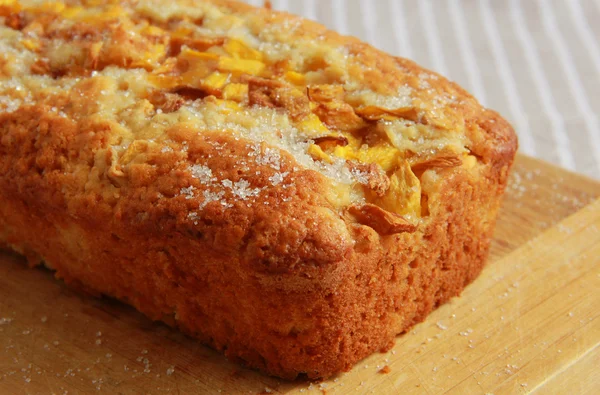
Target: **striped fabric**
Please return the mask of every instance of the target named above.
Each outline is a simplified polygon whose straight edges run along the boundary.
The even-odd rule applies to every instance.
[[[519,135],[521,152],[544,159],[563,167],[600,179],[600,0],[340,0],[272,0],[273,7],[316,20],[341,33],[356,36],[387,52],[409,58],[454,80],[471,92],[486,106],[495,109],[512,122]],[[263,0],[246,0],[255,5],[262,5]]]

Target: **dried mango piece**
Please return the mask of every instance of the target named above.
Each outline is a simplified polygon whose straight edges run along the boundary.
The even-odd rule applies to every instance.
[[[261,61],[264,59],[262,53],[248,46],[242,42],[238,40],[234,39],[228,39],[223,46],[223,47],[228,54],[237,59],[245,59]]]
[[[247,97],[248,93],[248,85],[239,83],[230,83],[225,86],[223,90],[223,98],[227,100],[231,100],[239,102],[243,101]]]
[[[320,160],[330,164],[334,162],[333,161],[331,157],[321,149],[321,147],[315,144],[311,144],[308,149],[308,153],[316,160]]]
[[[176,70],[177,66],[177,59],[175,58],[169,57],[171,58],[168,58],[160,65],[153,70],[153,74],[155,75],[162,74],[167,74],[172,73]]]
[[[330,135],[314,138],[314,142],[318,145],[325,150],[333,149],[339,146],[344,147],[348,145],[348,140],[345,136],[341,135]]]
[[[348,142],[348,147],[352,148],[352,149],[357,151],[363,147],[364,147],[363,140],[360,138],[351,134],[346,133],[345,136],[347,138]]]
[[[348,103],[344,102],[344,96],[345,92],[342,86],[336,85],[315,85],[307,87],[307,95],[310,101],[316,103],[316,106],[313,106],[313,112],[330,128],[342,131],[348,131],[360,129],[365,126],[365,122],[355,113],[353,108]]]
[[[242,109],[238,103],[231,101],[223,100],[223,102],[224,106],[234,111],[238,112],[242,110]]]
[[[366,225],[372,228],[378,233],[383,236],[388,235],[406,232],[415,232],[417,228],[416,224],[412,223],[401,215],[386,210],[373,204],[365,204],[363,205],[352,205],[348,207],[348,211],[357,219],[359,223]]]
[[[283,87],[275,88],[272,93],[272,96],[277,106],[280,107],[285,108],[289,116],[292,120],[297,121],[306,118],[311,112],[308,99],[302,91],[290,86],[285,86]]]
[[[148,51],[145,51],[143,55],[138,59],[133,62],[130,67],[135,68],[143,68],[149,71],[152,70],[155,65],[158,65],[159,60],[163,58],[166,54],[166,49],[165,45],[161,44],[155,44],[150,47]]]
[[[298,86],[304,86],[306,83],[306,78],[303,74],[293,71],[288,71],[284,74],[284,78],[291,83]]]
[[[193,50],[202,53],[206,53],[207,50],[213,47],[223,45],[226,39],[223,37],[195,37],[191,36],[192,32],[191,31],[185,34],[179,34],[179,33],[171,35],[169,42],[170,48],[170,53],[173,55],[177,55],[185,45],[189,50]]]
[[[217,69],[219,64],[220,56],[215,54],[204,52],[195,51],[185,47],[178,56],[178,61],[177,68],[186,70],[181,76],[182,82],[185,86],[198,87],[201,80],[205,78]]]
[[[243,73],[256,76],[260,75],[266,66],[263,62],[257,60],[245,59],[240,59],[224,57],[220,57],[218,64],[218,69],[222,71],[227,71],[232,72]]]
[[[153,70],[154,66],[158,65],[159,60],[165,55],[165,46],[161,44],[157,44],[152,46],[151,46],[149,50],[144,52],[144,54],[138,58],[133,60],[129,66],[131,68],[140,68],[145,69],[149,71]]]
[[[22,45],[26,48],[31,51],[37,51],[40,47],[40,42],[36,40],[30,39],[23,39],[21,42]]]
[[[433,158],[424,162],[421,162],[414,165],[413,168],[414,171],[422,171],[426,170],[430,168],[447,168],[459,166],[462,164],[462,159],[458,157],[452,156],[447,157],[441,157]]]
[[[375,106],[364,106],[355,109],[355,112],[360,116],[370,121],[377,121],[382,120],[391,121],[396,120],[401,118],[416,121],[417,115],[416,110],[412,107],[405,107],[394,109],[388,109]]]
[[[356,156],[359,161],[363,163],[377,163],[387,172],[393,170],[397,164],[399,152],[396,148],[386,143],[373,146],[363,146],[357,151]]]
[[[399,159],[398,168],[390,178],[390,185],[386,194],[382,197],[372,196],[371,202],[381,207],[386,210],[403,215],[410,215],[415,217],[419,217],[421,212],[420,206],[421,200],[421,186],[419,180],[412,171],[408,162],[403,159]]]
[[[398,150],[386,143],[382,144],[369,146],[361,143],[361,140],[349,135],[345,135],[348,142],[348,146],[339,146],[335,147],[332,153],[336,156],[342,158],[355,161],[364,164],[377,164],[383,171],[388,172],[396,168],[398,162],[398,158],[400,154]]]
[[[420,153],[408,159],[408,160],[414,172],[421,172],[431,168],[447,168],[460,166],[463,162],[461,154],[454,151],[448,147],[440,150],[428,150]]]
[[[211,74],[202,81],[202,85],[214,89],[221,89],[228,81],[231,75],[225,74],[218,72],[214,72]]]
[[[189,71],[183,75],[178,84],[176,79],[173,80],[175,86],[171,89],[182,95],[187,97],[193,100],[211,95],[219,97],[222,97],[224,87],[229,80],[230,76],[229,74],[223,74],[218,72],[214,72],[208,75],[204,78],[194,70],[195,71]],[[169,76],[164,79],[169,82]]]
[[[358,117],[351,106],[345,102],[337,101],[333,101],[329,102],[323,102],[313,111],[327,126],[333,129],[343,131],[354,131],[362,128],[366,125],[362,118]]]
[[[215,62],[219,62],[220,56],[216,54],[206,52],[202,52],[198,51],[188,48],[183,48],[180,54],[179,58],[194,62],[198,61]]]
[[[357,151],[357,150],[352,147],[348,146],[336,146],[333,151],[334,156],[348,160],[358,160]]]
[[[206,64],[201,64],[189,70],[181,75],[181,84],[185,86],[194,87],[201,87],[201,81],[209,76],[215,70]]]
[[[345,92],[343,87],[338,85],[312,85],[307,88],[307,94],[310,100],[319,103],[336,101],[343,102],[344,98]]]
[[[298,129],[308,136],[318,136],[329,135],[330,131],[316,115],[311,113],[309,114],[297,124]]]
[[[171,90],[183,85],[183,78],[176,76],[160,75],[156,75],[152,74],[148,78],[155,87],[167,90]]]

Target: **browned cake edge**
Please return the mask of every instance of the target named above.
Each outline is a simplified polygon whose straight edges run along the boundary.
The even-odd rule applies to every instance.
[[[88,196],[79,201],[64,202],[62,211],[52,204],[61,187],[48,180],[40,181],[35,168],[35,157],[4,156],[0,161],[13,161],[11,166],[28,175],[8,180],[3,176],[0,189],[0,228],[9,233],[1,237],[37,264],[41,257],[67,283],[82,285],[92,291],[112,296],[131,304],[151,318],[168,322],[226,354],[230,358],[280,377],[291,378],[304,373],[310,378],[326,377],[351,368],[355,363],[373,352],[390,348],[396,336],[422,320],[436,307],[456,295],[479,274],[485,262],[497,212],[516,148],[514,133],[508,124],[493,112],[485,111],[477,121],[488,135],[474,151],[486,165],[483,176],[473,177],[461,167],[444,170],[437,191],[430,191],[430,214],[433,219],[423,232],[381,236],[365,225],[350,225],[352,247],[329,223],[307,225],[312,219],[300,213],[313,209],[314,191],[299,191],[300,198],[291,205],[262,213],[255,211],[253,224],[245,223],[243,218],[223,218],[224,223],[212,225],[214,233],[209,239],[201,234],[189,234],[190,230],[173,221],[163,221],[165,231],[157,232],[156,227],[118,219],[127,216],[126,212],[114,214]],[[2,122],[3,128],[14,128],[4,136],[28,136],[33,139],[39,124],[51,115],[36,113],[32,108],[29,121]],[[281,269],[276,263],[257,256],[257,251],[267,251],[267,257],[285,257],[291,245],[300,245],[302,260]],[[304,185],[318,185],[318,179],[307,171]],[[233,244],[239,247],[228,252],[219,246]],[[245,239],[239,239],[234,229],[245,226],[253,227],[237,231]],[[65,128],[63,121],[57,121],[49,127]],[[88,218],[78,218],[76,213],[88,212]]]

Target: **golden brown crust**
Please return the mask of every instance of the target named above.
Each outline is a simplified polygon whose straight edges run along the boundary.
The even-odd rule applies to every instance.
[[[41,259],[67,282],[128,302],[151,318],[170,322],[229,356],[274,375],[292,379],[302,373],[311,378],[325,377],[347,369],[370,353],[389,347],[395,336],[425,318],[432,309],[456,295],[476,277],[484,264],[499,204],[517,146],[516,136],[509,124],[494,112],[483,108],[463,89],[407,60],[390,57],[352,38],[342,37],[317,24],[290,15],[262,10],[232,1],[174,1],[201,9],[207,4],[243,18],[252,34],[263,32],[263,42],[304,43],[303,50],[325,51],[343,47],[352,61],[340,69],[334,60],[306,56],[306,61],[293,67],[318,78],[347,78],[341,97],[337,85],[310,84],[306,96],[299,96],[276,76],[289,68],[280,61],[267,65],[274,76],[243,75],[239,81],[248,85],[247,100],[218,119],[221,90],[187,86],[167,91],[138,89],[134,77],[147,78],[144,70],[122,72],[133,63],[147,69],[177,63],[173,73],[189,64],[163,59],[152,65],[141,54],[162,39],[128,42],[121,26],[108,30],[120,47],[93,46],[94,30],[89,22],[49,32],[54,13],[36,15],[0,10],[12,32],[2,31],[10,44],[14,28],[75,40],[74,35],[91,39],[84,44],[89,56],[70,54],[68,68],[55,56],[37,56],[52,48],[48,41],[38,49],[29,68],[31,75],[51,74],[54,81],[69,81],[71,73],[80,77],[67,88],[27,86],[33,99],[14,101],[19,89],[6,90],[7,104],[0,108],[0,243],[6,243],[38,264]],[[304,121],[315,113],[327,131],[311,140],[320,160],[304,159],[303,141],[284,148],[277,140],[279,133],[261,129],[266,141],[236,123],[220,124],[244,113],[281,119],[275,126]],[[173,40],[169,50],[179,52],[184,44],[197,51],[227,43],[226,38]],[[165,29],[174,19],[161,20],[144,2],[131,2],[123,7],[138,7],[135,15]],[[0,59],[0,78],[13,84],[15,73],[8,49]],[[341,157],[343,163],[335,169],[357,177],[346,189],[330,171]],[[106,95],[125,101],[127,91],[140,98],[119,109]],[[365,196],[338,198],[342,193],[362,192]],[[409,107],[406,103],[401,89],[410,89]],[[383,150],[362,150],[352,142]],[[430,151],[428,143],[445,149]],[[107,65],[120,65],[118,74]],[[413,134],[426,139],[422,146]],[[294,29],[274,29],[284,24]]]

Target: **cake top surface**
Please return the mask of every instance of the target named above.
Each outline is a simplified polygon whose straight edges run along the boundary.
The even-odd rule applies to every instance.
[[[178,187],[179,195],[198,204],[187,216],[193,220],[210,204],[230,208],[234,202],[255,203],[268,188],[292,184],[296,172],[309,170],[318,173],[336,191],[327,197],[335,208],[366,203],[411,220],[422,215],[420,178],[425,171],[460,166],[477,161],[470,151],[470,136],[476,127],[468,119],[482,110],[478,103],[460,88],[404,59],[390,57],[353,38],[340,36],[313,22],[290,15],[231,1],[205,0],[145,1],[107,1],[99,0],[56,2],[0,0],[0,115],[15,114],[35,106],[82,129],[105,130],[102,141],[93,146],[94,163],[90,166],[102,174],[97,179],[119,189],[130,185],[128,169],[131,164],[150,163],[158,156],[174,157],[191,181]],[[226,135],[246,145],[246,160],[239,164],[241,171],[256,172],[257,166],[270,169],[267,181],[257,185],[250,176],[223,179],[207,161],[187,154],[188,147],[207,136]],[[210,140],[217,153],[227,151],[227,142],[219,142]],[[81,159],[81,166],[89,166],[90,159]]]

